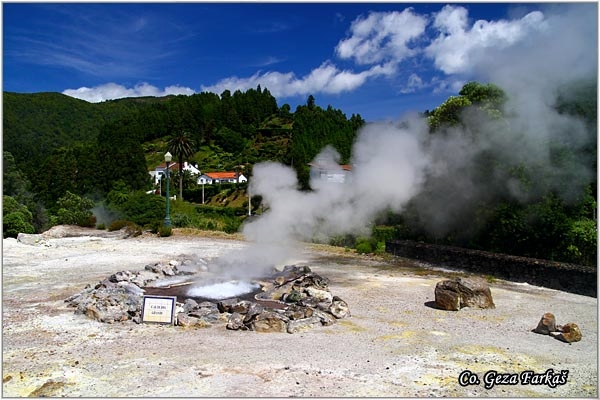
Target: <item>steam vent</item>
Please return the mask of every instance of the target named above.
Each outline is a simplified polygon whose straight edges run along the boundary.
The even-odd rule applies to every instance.
[[[350,316],[348,304],[330,292],[328,279],[312,272],[308,266],[285,266],[282,271],[275,271],[270,277],[246,282],[217,279],[202,279],[175,260],[165,264],[147,265],[143,271],[122,271],[109,276],[94,286],[89,285],[81,292],[65,300],[71,306],[76,308],[75,312],[105,323],[128,322],[141,323],[144,295],[176,296],[175,325],[187,328],[199,328],[225,324],[226,329],[262,332],[282,332],[293,333],[318,326],[335,324],[336,320]]]

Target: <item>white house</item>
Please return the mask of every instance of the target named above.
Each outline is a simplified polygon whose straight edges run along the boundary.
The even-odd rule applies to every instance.
[[[352,166],[350,165],[341,165],[326,163],[312,162],[308,164],[310,167],[310,177],[311,181],[316,179],[322,181],[336,183],[344,183],[349,182],[351,176]]]
[[[235,172],[208,172],[200,175],[198,179],[198,184],[208,184],[231,183],[242,183],[247,182],[247,178],[242,174]]]
[[[163,163],[158,166],[153,171],[149,171],[149,174],[153,177],[155,186],[157,185],[166,171],[166,163]],[[188,171],[194,176],[202,176],[201,172],[198,168],[197,163],[196,165],[192,165],[187,162],[183,162],[183,170]],[[170,176],[174,172],[178,172],[180,163],[170,163],[169,166]],[[200,184],[200,182],[198,179],[197,183]]]

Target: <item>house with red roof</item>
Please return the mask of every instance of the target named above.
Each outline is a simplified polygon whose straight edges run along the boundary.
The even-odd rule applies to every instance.
[[[200,175],[198,179],[198,184],[209,184],[232,183],[243,183],[248,181],[244,175],[237,172],[208,172]]]

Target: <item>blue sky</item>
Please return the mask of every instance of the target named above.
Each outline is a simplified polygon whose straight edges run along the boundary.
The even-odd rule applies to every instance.
[[[527,45],[536,48],[551,46],[549,38],[566,36],[561,30],[576,30],[595,22],[593,29],[574,38],[593,36],[571,46],[586,46],[597,56],[597,6],[595,2],[582,4],[561,3],[206,3],[3,3],[3,90],[24,93],[53,91],[95,102],[114,98],[150,95],[189,94],[205,91],[217,93],[260,87],[269,89],[280,105],[287,103],[294,109],[312,94],[320,106],[341,109],[348,117],[356,112],[369,121],[397,118],[408,112],[433,109],[451,95],[456,95],[464,83],[471,80],[486,82],[495,79],[488,66],[491,59],[504,60],[503,69],[513,68],[512,61],[501,56]]]

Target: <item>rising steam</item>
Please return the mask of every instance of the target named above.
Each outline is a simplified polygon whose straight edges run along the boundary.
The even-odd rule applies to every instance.
[[[596,80],[597,64],[597,15],[586,7],[575,7],[559,15],[549,15],[543,26],[521,43],[506,48],[489,48],[477,57],[472,80],[494,83],[503,89],[508,97],[502,120],[491,118],[485,113],[468,112],[462,116],[470,131],[453,128],[436,135],[429,135],[426,120],[415,116],[405,117],[402,123],[369,123],[359,131],[352,152],[352,182],[344,184],[311,181],[312,192],[299,191],[295,171],[286,166],[272,162],[256,164],[249,187],[254,195],[261,195],[268,209],[263,215],[243,227],[243,233],[251,245],[245,250],[227,254],[219,260],[219,266],[233,276],[246,278],[259,275],[295,256],[299,241],[324,238],[344,234],[368,234],[378,213],[389,209],[399,213],[410,203],[428,230],[435,234],[443,234],[453,229],[468,229],[476,204],[502,196],[524,201],[551,187],[567,199],[591,181],[595,173],[592,160],[583,158],[574,162],[569,170],[556,170],[551,161],[551,143],[558,143],[576,153],[588,146],[594,138],[579,119],[558,114],[554,108],[558,88],[566,83],[583,78]],[[526,187],[509,173],[510,168],[523,166],[539,172],[539,179]],[[339,155],[332,147],[327,147],[315,158],[321,163],[338,165]]]

